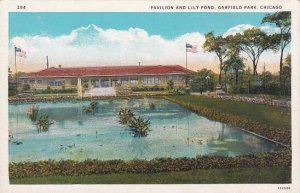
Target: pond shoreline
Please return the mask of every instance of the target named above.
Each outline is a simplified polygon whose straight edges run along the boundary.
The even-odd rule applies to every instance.
[[[198,169],[217,169],[236,168],[259,167],[291,167],[291,150],[285,149],[280,151],[268,153],[253,154],[236,156],[237,157],[211,156],[198,156],[195,158],[189,158],[185,157],[179,158],[158,158],[150,160],[132,160],[128,161],[118,160],[113,160],[105,161],[94,159],[95,160],[88,159],[84,161],[64,160],[57,161],[51,160],[32,162],[9,163],[9,170],[10,178],[36,177],[61,175],[66,176],[83,176],[95,174],[125,173],[138,174],[146,173],[145,174],[165,172],[188,171]]]
[[[193,105],[170,97],[162,97],[165,98],[165,99],[178,104],[193,111],[194,112],[203,116],[204,116],[209,119],[222,122],[239,128],[240,129],[244,131],[273,142],[286,147],[290,148],[291,146],[291,141],[290,132],[284,131],[280,129],[275,129],[266,125],[265,125],[255,122],[249,120],[245,120],[244,118],[229,114],[206,107],[200,105],[196,106]]]

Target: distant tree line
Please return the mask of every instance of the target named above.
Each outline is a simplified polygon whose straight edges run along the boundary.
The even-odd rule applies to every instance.
[[[270,94],[291,95],[291,55],[289,54],[284,58],[284,52],[291,40],[291,12],[275,12],[277,13],[268,14],[263,18],[261,23],[270,23],[275,25],[280,30],[273,34],[269,35],[259,28],[255,27],[248,29],[241,33],[239,33],[225,37],[223,35],[215,36],[212,31],[205,35],[205,42],[203,45],[204,50],[208,52],[215,53],[219,61],[219,72],[216,84],[220,85],[224,89],[236,93],[261,93]],[[264,69],[259,75],[257,71],[261,55],[268,50],[280,53],[279,64],[279,71],[278,75],[270,73]],[[192,90],[203,90],[208,81],[203,81],[204,74],[210,74],[212,78],[216,76],[213,72],[205,69],[195,74],[193,77]],[[252,67],[252,71],[248,68],[246,68],[244,61],[247,58],[251,63]],[[212,80],[208,87],[212,88],[214,82]],[[202,83],[193,82],[202,80]]]

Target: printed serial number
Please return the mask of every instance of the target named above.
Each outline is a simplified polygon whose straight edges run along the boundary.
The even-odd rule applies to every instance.
[[[290,190],[290,187],[278,187],[278,190]]]
[[[26,9],[26,6],[24,5],[19,5],[18,4],[17,9]]]

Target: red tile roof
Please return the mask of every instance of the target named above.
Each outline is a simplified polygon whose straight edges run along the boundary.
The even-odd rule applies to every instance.
[[[117,66],[103,67],[105,66],[97,67],[85,67],[63,68],[57,68],[53,67],[36,72],[29,73],[27,77],[59,77],[76,76],[74,77],[83,76],[118,76],[141,75],[153,75],[176,74],[186,74],[186,69],[179,65],[156,65],[154,66]],[[192,73],[192,70],[187,70],[188,73]]]

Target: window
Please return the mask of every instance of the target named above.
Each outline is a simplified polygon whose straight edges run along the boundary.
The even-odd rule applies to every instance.
[[[155,84],[160,84],[161,82],[161,78],[159,77],[155,77]]]
[[[124,85],[124,84],[128,84],[128,78],[122,78],[121,80],[121,84]]]
[[[77,79],[71,79],[71,85],[77,85]],[[83,80],[83,82],[84,82],[84,81]]]
[[[154,77],[145,77],[144,79],[144,83],[147,84],[154,84]]]
[[[130,82],[132,84],[138,84],[138,80],[136,79],[131,79]]]
[[[62,86],[64,81],[63,82],[59,80],[48,80],[48,85],[51,86]]]
[[[101,87],[110,87],[110,83],[109,80],[101,80]]]
[[[39,79],[38,81],[37,79],[37,84],[42,84],[43,82],[43,81]]]
[[[35,84],[35,80],[29,80],[29,84]]]

